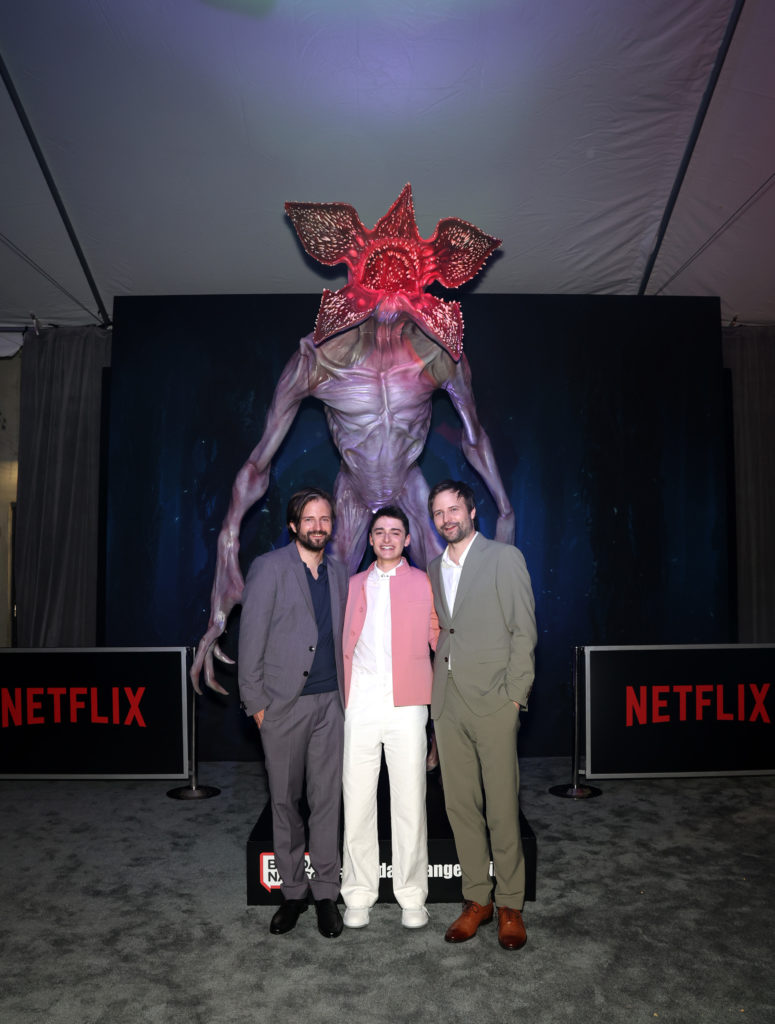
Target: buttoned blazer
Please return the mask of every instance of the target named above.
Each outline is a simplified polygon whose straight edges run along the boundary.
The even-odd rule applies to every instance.
[[[394,706],[404,706],[430,704],[433,675],[428,647],[435,649],[438,632],[438,622],[434,606],[430,583],[426,573],[410,566],[404,560],[390,579],[391,646]],[[345,708],[349,698],[353,664],[353,654],[365,622],[367,610],[367,578],[375,564],[350,578],[343,641]]]
[[[469,549],[462,568],[453,613],[448,609],[441,572],[441,555],[433,560],[428,567],[440,629],[435,660],[431,714],[438,718],[443,710],[450,660],[453,676],[470,710],[479,715],[492,714],[512,700],[526,708],[534,677],[534,650],[537,638],[532,587],[523,555],[516,547],[487,539],[478,534]]]
[[[305,567],[292,540],[287,546],[259,556],[251,563],[243,592],[238,653],[238,680],[242,705],[248,716],[265,709],[265,718],[279,718],[291,708],[301,694],[313,662],[317,638],[317,625]],[[326,558],[331,605],[333,636],[340,698],[344,707],[342,646],[341,642],[348,578],[346,567],[334,559]]]

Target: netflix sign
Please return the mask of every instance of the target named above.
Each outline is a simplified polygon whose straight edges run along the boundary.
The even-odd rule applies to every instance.
[[[585,647],[586,717],[586,778],[755,774],[775,774],[775,645],[721,645]]]
[[[186,648],[98,648],[90,649],[0,649],[0,778],[187,778],[188,756]]]

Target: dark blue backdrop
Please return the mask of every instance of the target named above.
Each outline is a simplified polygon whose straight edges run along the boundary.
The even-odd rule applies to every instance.
[[[571,748],[571,669],[573,644],[704,643],[730,641],[726,450],[728,426],[717,299],[477,295],[463,299],[465,340],[479,412],[515,509],[517,538],[533,578],[539,627],[536,686],[520,739],[523,755],[567,754]],[[312,328],[320,296],[239,296],[120,298],[116,302],[110,401],[104,642],[113,645],[195,645],[206,626],[217,535],[236,473],[261,436],[266,411],[279,375],[301,336]],[[240,553],[244,570],[254,556],[284,541],[284,509],[289,494],[303,482],[331,488],[339,465],[319,402],[307,401],[275,460],[269,494],[245,519]],[[437,394],[422,469],[431,484],[444,476],[467,478],[477,491],[480,528],[492,537],[496,512],[488,492],[459,451],[460,423],[446,395]],[[259,747],[254,728],[231,699],[208,694],[200,704],[199,756],[205,760],[257,757]],[[236,655],[236,624],[231,624],[226,645]],[[221,680],[236,694],[236,677],[227,670]]]

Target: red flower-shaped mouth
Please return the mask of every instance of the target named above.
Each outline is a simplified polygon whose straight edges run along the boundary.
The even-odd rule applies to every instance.
[[[459,303],[445,301],[426,293],[427,287],[436,280],[446,288],[456,288],[476,275],[494,250],[501,244],[500,240],[457,218],[440,220],[431,239],[421,239],[415,220],[411,186],[407,184],[386,215],[369,232],[350,204],[328,203],[286,203],[285,208],[307,253],[326,266],[344,262],[348,269],[348,284],[335,292],[324,290],[313,336],[316,345],[336,334],[354,327],[373,315],[381,322],[391,322],[403,313],[415,321],[422,330],[446,349],[456,361],[462,353],[463,322]]]

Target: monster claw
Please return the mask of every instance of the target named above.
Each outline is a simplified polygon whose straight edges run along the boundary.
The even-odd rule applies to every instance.
[[[213,676],[207,680],[207,684],[210,689],[220,694],[228,696],[230,692],[223,687],[222,687]]]
[[[225,664],[234,665],[235,663],[234,659],[226,655],[221,649],[217,643],[214,645],[213,652],[214,656],[220,661]]]

